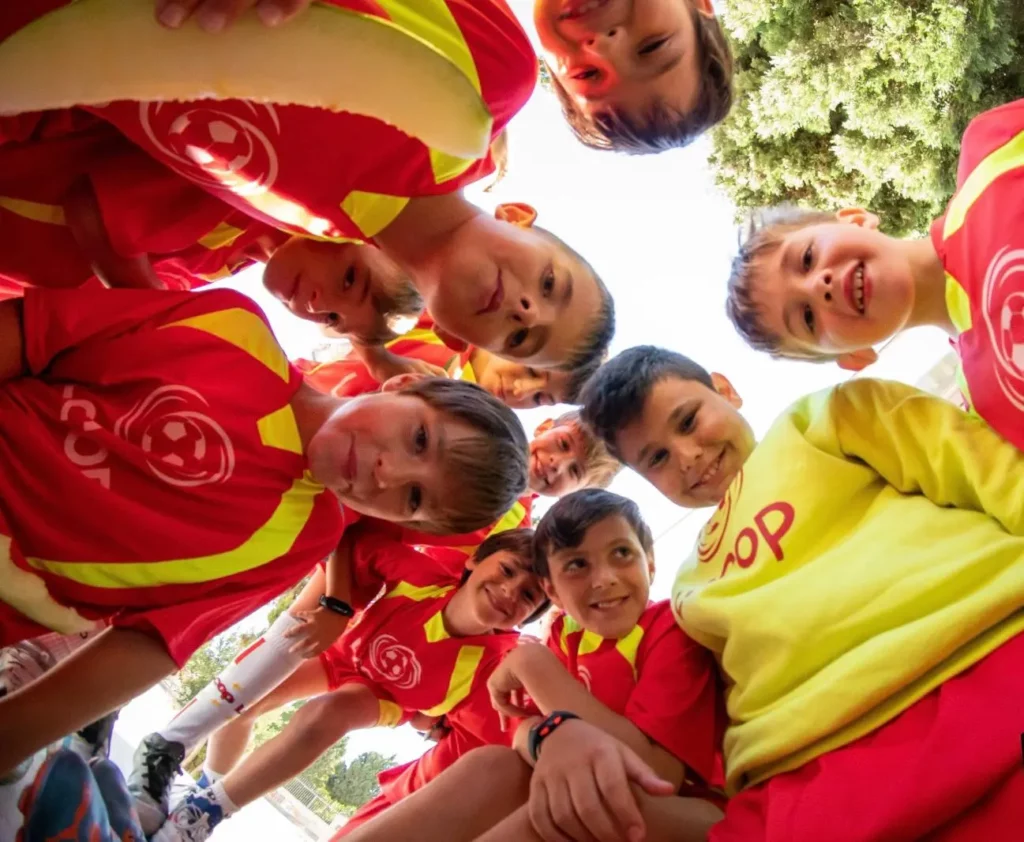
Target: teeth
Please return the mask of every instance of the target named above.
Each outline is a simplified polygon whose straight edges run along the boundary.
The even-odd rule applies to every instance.
[[[720,454],[709,466],[699,480],[697,484],[702,484],[708,481],[716,472],[721,461],[723,454]]]
[[[864,270],[862,264],[855,270],[854,299],[856,307],[862,314],[864,311]]]
[[[587,2],[572,7],[559,16],[562,19],[582,16],[598,9],[605,3],[605,0],[587,0]]]

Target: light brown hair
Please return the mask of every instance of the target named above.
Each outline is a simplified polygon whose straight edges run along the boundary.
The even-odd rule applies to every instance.
[[[593,434],[584,423],[579,410],[575,409],[564,413],[553,420],[553,427],[574,427],[582,438],[584,447],[582,487],[593,488],[606,488],[622,468],[622,463],[610,453],[603,441]]]

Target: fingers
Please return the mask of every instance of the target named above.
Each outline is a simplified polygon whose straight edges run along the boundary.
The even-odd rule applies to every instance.
[[[674,794],[675,788],[671,783],[662,779],[630,749],[624,746],[621,749],[623,757],[625,773],[629,780],[651,795],[658,796],[665,796]]]
[[[255,9],[257,14],[265,25],[272,27],[287,22],[310,5],[311,0],[258,0]]]
[[[192,15],[201,0],[157,0],[156,9],[156,15],[159,22],[167,28],[175,29],[179,27]]]
[[[600,801],[615,819],[615,823],[625,831],[627,839],[631,842],[644,839],[645,827],[638,804],[629,784],[626,768],[621,762],[598,764],[595,773],[596,783],[600,793]]]
[[[572,838],[564,834],[559,828],[554,819],[549,791],[543,783],[538,782],[535,778],[531,785],[531,793],[527,807],[531,823],[534,829],[544,842],[576,842]]]
[[[184,24],[190,17],[194,17],[200,27],[209,33],[218,33],[232,25],[244,13],[252,9],[266,26],[277,26],[288,21],[310,5],[311,0],[157,0],[156,9],[157,18],[163,26],[174,29]]]
[[[594,775],[574,776],[568,780],[572,811],[571,819],[579,828],[572,833],[572,837],[580,841],[593,839],[597,842],[619,842],[621,835],[609,806],[602,803],[602,796],[596,777],[601,768],[600,764],[594,771]],[[568,832],[569,828],[560,823],[561,830]],[[622,778],[625,783],[624,773]]]

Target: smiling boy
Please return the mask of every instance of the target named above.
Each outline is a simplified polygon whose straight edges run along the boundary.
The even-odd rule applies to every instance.
[[[1019,100],[981,114],[970,123],[963,137],[956,193],[925,239],[897,240],[878,231],[879,217],[862,209],[845,209],[834,215],[785,207],[753,215],[748,238],[733,263],[727,310],[739,333],[754,347],[782,357],[837,362],[843,369],[860,370],[877,359],[876,349],[903,330],[924,325],[939,327],[949,335],[960,361],[956,377],[967,406],[1019,448],[1024,449],[1024,288],[1019,269],[1024,236],[1020,186],[1024,181],[1024,100]]]

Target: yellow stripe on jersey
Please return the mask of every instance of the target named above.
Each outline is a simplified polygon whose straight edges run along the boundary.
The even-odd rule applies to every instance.
[[[253,312],[240,308],[232,308],[211,313],[204,314],[165,325],[161,329],[176,327],[190,327],[213,335],[241,349],[256,359],[286,382],[289,378],[289,362],[266,323]]]
[[[398,343],[408,341],[414,341],[432,345],[444,345],[444,343],[431,328],[414,328],[401,336],[386,343],[385,347],[390,349]]]
[[[605,638],[589,630],[584,630],[577,649],[577,653],[581,656],[593,653],[599,649]]]
[[[257,421],[257,426],[261,441],[266,446],[288,451],[298,454],[304,453],[294,413],[289,403],[279,409],[262,418]]]
[[[24,218],[39,222],[62,226],[66,224],[65,214],[62,207],[9,197],[0,196],[0,207]]]
[[[1023,131],[984,158],[980,164],[972,171],[950,203],[945,218],[943,233],[943,238],[947,239],[954,235],[962,225],[970,208],[993,181],[1001,175],[1010,170],[1024,165],[1024,133]]]
[[[325,491],[323,486],[315,482],[307,470],[302,478],[296,479],[289,490],[285,492],[271,517],[243,543],[234,549],[212,555],[183,559],[126,563],[53,561],[29,557],[25,560],[32,567],[84,585],[109,589],[154,587],[169,584],[191,584],[211,581],[251,570],[283,556],[289,552],[310,518],[316,498]]]
[[[421,711],[431,716],[440,716],[446,714],[469,695],[477,669],[484,653],[484,648],[480,646],[464,646],[460,649],[444,701],[440,705]]]
[[[428,643],[437,643],[450,637],[445,626],[443,616],[443,611],[437,611],[424,625],[425,638]]]
[[[403,709],[391,700],[378,699],[379,713],[376,725],[379,727],[396,727],[400,722],[403,715]]]
[[[214,250],[227,246],[234,242],[243,233],[243,230],[226,223],[219,223],[215,228],[198,240],[198,243],[207,249]]]
[[[513,506],[493,527],[488,533],[488,537],[517,528],[521,525],[526,516],[526,510],[522,503],[517,501]]]
[[[399,582],[392,590],[385,594],[384,599],[403,597],[418,601],[440,598],[455,589],[455,585],[441,586],[426,586],[418,587],[406,582]]]
[[[365,191],[352,190],[341,203],[341,208],[366,237],[372,237],[391,224],[409,202],[409,198]]]
[[[947,272],[945,276],[945,304],[951,320],[958,333],[962,334],[971,328],[972,324],[970,299],[963,287],[957,279]]]
[[[570,634],[582,628],[574,619],[567,615],[563,615],[562,624],[562,629],[560,637],[560,647],[565,654],[569,654],[568,643],[568,638]]]
[[[630,665],[633,671],[635,678],[636,672],[636,662],[639,648],[645,633],[643,628],[637,624],[629,634],[619,640],[616,645],[616,649],[625,659]]]
[[[459,378],[464,381],[472,383],[478,383],[471,361],[468,361],[462,366]]]

